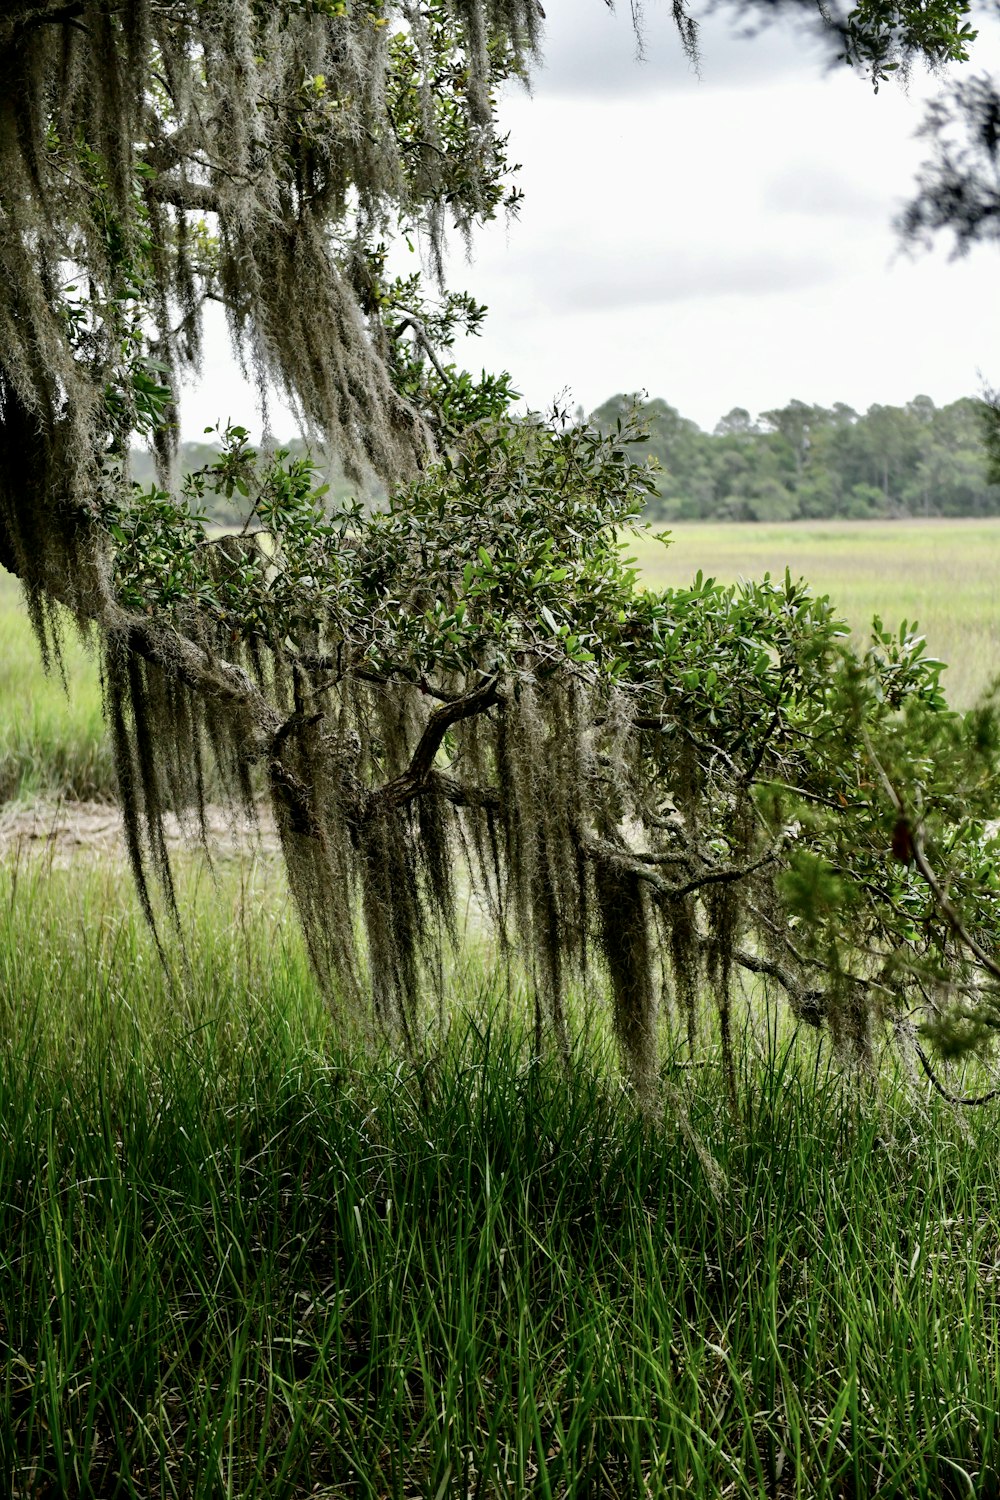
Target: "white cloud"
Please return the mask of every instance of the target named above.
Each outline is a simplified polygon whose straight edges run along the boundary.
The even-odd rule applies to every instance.
[[[762,204],[776,214],[794,214],[837,219],[843,221],[858,219],[884,224],[887,217],[886,195],[877,191],[874,185],[858,180],[858,176],[829,162],[819,162],[804,155],[784,165],[763,183]]]
[[[836,275],[836,261],[831,257],[776,251],[773,246],[738,245],[727,251],[726,246],[710,246],[701,255],[683,248],[659,252],[648,250],[623,256],[620,250],[547,252],[532,258],[531,277],[534,296],[531,306],[535,311],[543,298],[553,316],[568,311],[610,309],[637,310],[695,299],[738,296],[759,297],[822,284]]]

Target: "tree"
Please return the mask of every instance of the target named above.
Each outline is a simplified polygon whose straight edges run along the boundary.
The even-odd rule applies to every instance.
[[[317,973],[346,1019],[388,1028],[416,1048],[424,960],[456,926],[452,855],[459,849],[505,944],[517,943],[531,977],[537,1021],[566,1046],[566,976],[603,954],[622,1051],[638,1086],[652,1086],[662,954],[673,1002],[692,1024],[704,977],[717,998],[732,1087],[730,999],[738,970],[780,985],[796,1013],[863,1055],[878,1016],[901,1028],[920,997],[980,1036],[997,1018],[987,934],[996,927],[997,891],[980,876],[992,854],[993,719],[949,716],[918,636],[878,631],[866,656],[855,657],[829,605],[790,580],[725,590],[709,582],[657,596],[640,590],[617,542],[652,488],[651,472],[629,458],[640,433],[621,417],[607,436],[565,420],[513,420],[509,377],[472,379],[446,362],[453,333],[483,316],[471,299],[388,278],[386,244],[391,234],[425,232],[434,257],[448,214],[462,231],[517,201],[493,114],[492,89],[529,64],[540,23],[536,0],[463,0],[421,8],[392,0],[12,0],[0,25],[0,561],[20,578],[46,660],[58,655],[61,605],[98,641],[132,869],[151,921],[150,869],[172,901],[161,815],[168,806],[203,806],[210,759],[229,795],[252,808],[260,776],[274,807],[292,889]],[[202,305],[219,298],[246,364],[295,403],[305,430],[325,439],[355,475],[368,466],[391,486],[384,510],[329,499],[308,457],[257,456],[238,425],[225,431],[222,455],[169,491],[173,391],[180,370],[198,359]],[[917,7],[888,22],[881,8],[852,11],[838,35],[879,76],[901,55],[962,50],[962,9]],[[141,491],[127,479],[127,444],[137,430],[159,445],[161,482]],[[207,530],[202,506],[212,492],[244,500],[244,527],[218,539]],[[681,34],[694,46],[692,23],[678,4]]]
[[[747,409],[740,407],[734,407],[729,413],[722,417],[716,425],[714,432],[716,436],[723,436],[748,437],[756,434],[759,430]]]
[[[843,516],[863,517],[923,514],[972,515],[997,513],[1000,489],[989,481],[989,465],[983,442],[983,401],[962,400],[938,411],[926,397],[918,397],[905,408],[874,406],[862,417],[840,402],[831,410],[794,400],[785,407],[768,412],[754,425],[745,409],[735,408],[707,435],[661,400],[644,401],[639,409],[647,437],[631,451],[636,458],[651,456],[658,464],[656,497],[647,502],[646,515],[663,520],[717,517],[740,522]],[[617,396],[595,410],[591,419],[606,432],[628,406]]]

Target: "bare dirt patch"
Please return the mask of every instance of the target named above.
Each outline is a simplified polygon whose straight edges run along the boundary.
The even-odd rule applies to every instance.
[[[41,802],[0,804],[0,861],[27,855],[48,857],[55,865],[64,866],[78,859],[125,860],[125,849],[120,812],[116,805],[96,802]],[[278,852],[278,839],[270,809],[259,808],[257,823],[235,816],[223,806],[209,805],[204,812],[209,851],[222,857],[256,853],[272,856]],[[169,846],[179,849],[198,847],[200,834],[198,819],[193,813],[181,819],[171,812],[165,819],[165,834]]]

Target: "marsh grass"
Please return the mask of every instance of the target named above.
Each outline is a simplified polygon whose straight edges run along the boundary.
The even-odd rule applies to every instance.
[[[63,641],[66,685],[56,671],[44,674],[16,583],[0,569],[0,802],[63,795],[74,800],[111,800],[115,793],[113,766],[102,719],[97,665],[73,628],[65,631]]]
[[[961,1120],[888,1066],[877,1080],[843,1080],[822,1045],[756,1021],[743,1030],[740,1120],[724,1109],[715,1052],[668,1051],[662,1116],[643,1117],[621,1086],[601,1035],[579,1036],[571,1070],[537,1056],[486,970],[466,974],[443,1032],[429,1032],[420,1066],[336,1045],[270,868],[228,864],[213,886],[196,860],[184,866],[180,889],[188,956],[160,964],[121,877],[92,867],[65,872],[22,857],[0,871],[0,1467],[4,1494],[21,1497],[502,1496],[897,1496],[998,1494],[1000,1239],[996,1109]]]
[[[644,579],[652,586],[687,586],[698,570],[723,582],[760,578],[768,571],[780,578],[788,566],[794,578],[805,577],[817,593],[828,593],[861,642],[875,613],[889,626],[918,621],[931,653],[949,664],[943,680],[951,705],[968,709],[1000,674],[1000,519],[939,521],[809,522],[752,525],[700,524],[675,525],[666,549],[649,536],[628,547],[637,557]]]

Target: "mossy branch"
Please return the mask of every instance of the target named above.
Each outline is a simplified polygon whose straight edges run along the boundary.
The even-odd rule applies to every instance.
[[[787,842],[783,834],[768,851],[746,864],[709,867],[678,883],[670,882],[657,872],[656,866],[667,856],[655,855],[648,857],[642,853],[602,840],[586,839],[581,842],[581,852],[589,859],[643,882],[663,901],[678,901],[711,886],[741,883],[778,861]]]
[[[501,701],[497,678],[493,677],[471,692],[437,708],[431,714],[416,746],[406,771],[374,792],[370,799],[370,808],[399,807],[411,801],[426,789],[438,753],[449,729],[466,719],[486,712]]]

